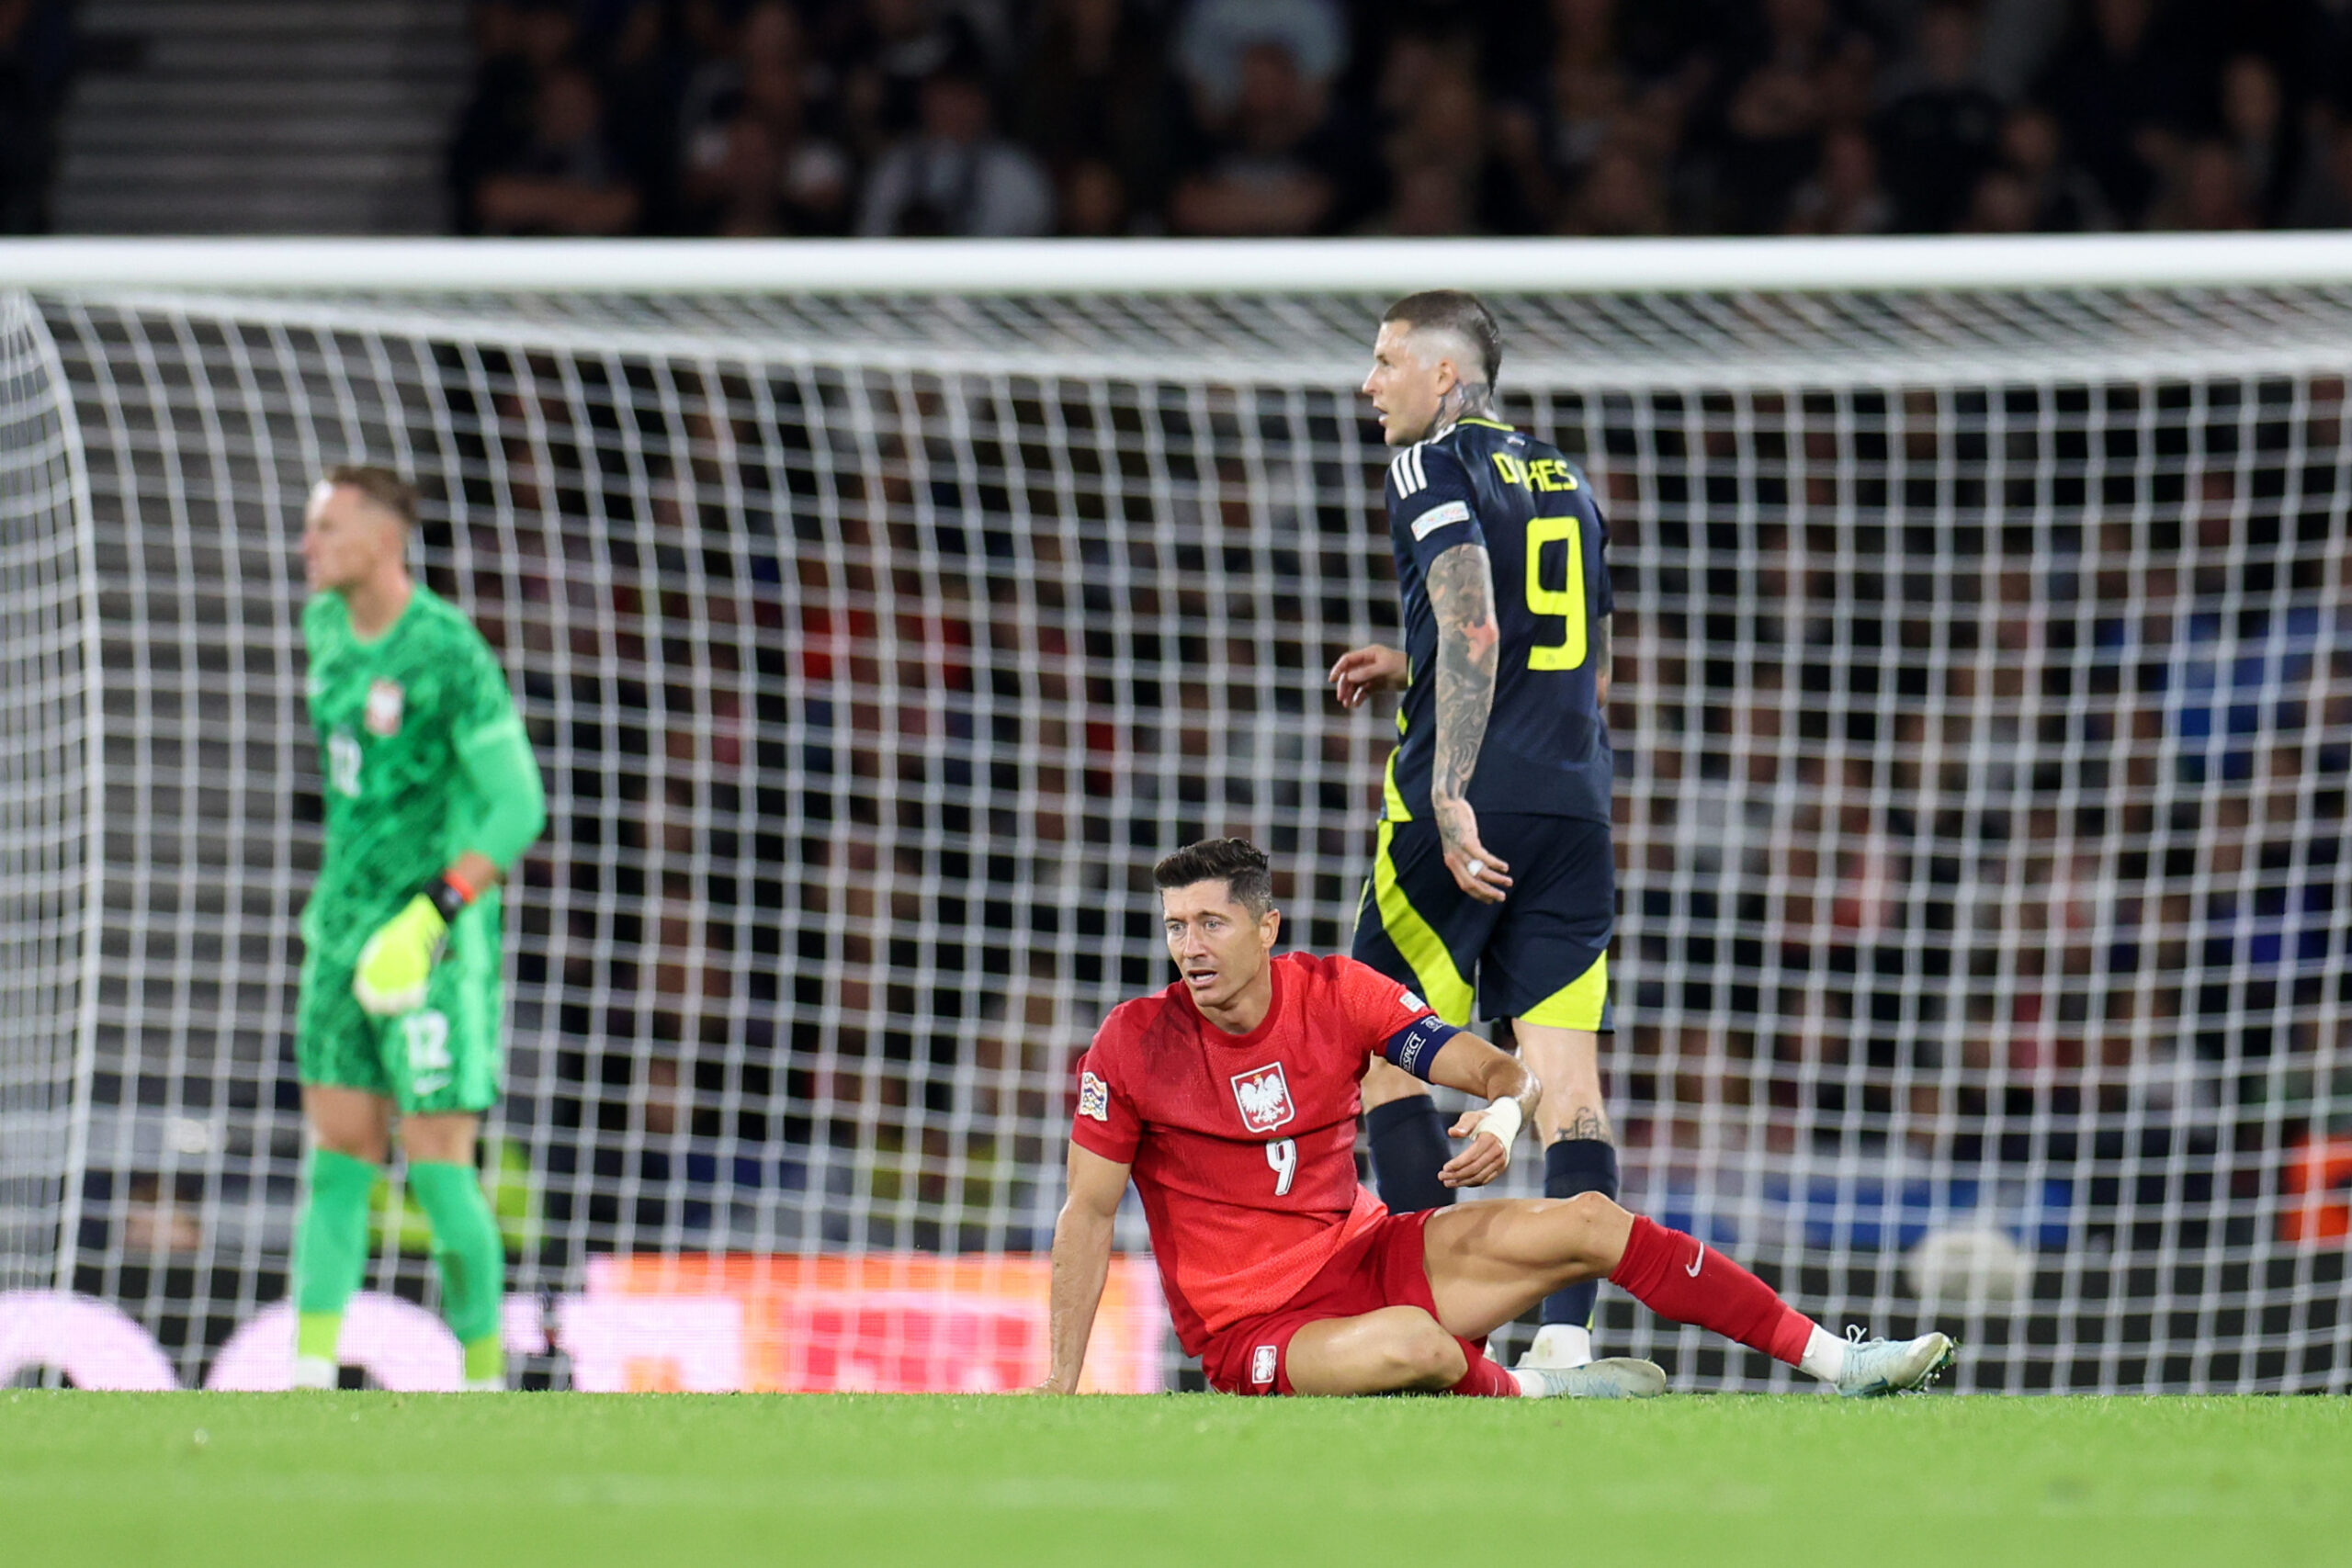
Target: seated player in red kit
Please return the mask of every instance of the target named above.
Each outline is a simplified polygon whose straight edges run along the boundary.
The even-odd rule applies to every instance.
[[[1500,1200],[1394,1215],[1358,1183],[1354,1156],[1359,1081],[1374,1057],[1489,1101],[1453,1127],[1465,1145],[1442,1172],[1449,1186],[1482,1186],[1504,1172],[1516,1134],[1537,1103],[1538,1084],[1512,1056],[1442,1021],[1409,990],[1351,958],[1272,953],[1280,929],[1265,854],[1240,840],[1194,843],[1155,867],[1177,984],[1114,1010],[1082,1059],[1065,1201],[1053,1242],[1050,1393],[1076,1389],[1108,1267],[1115,1213],[1130,1178],[1137,1186],[1177,1337],[1216,1390],[1250,1394],[1366,1394],[1414,1391],[1498,1396],[1557,1394],[1565,1385],[1551,1369],[1507,1369],[1486,1356],[1484,1337],[1567,1284],[1604,1276],[1663,1316],[1715,1330],[1860,1397],[1924,1388],[1952,1357],[1947,1336],[1850,1343],[1823,1330],[1728,1258],[1590,1191],[1565,1200]],[[1612,1369],[1623,1394],[1657,1393],[1664,1377],[1650,1362],[1626,1361]]]

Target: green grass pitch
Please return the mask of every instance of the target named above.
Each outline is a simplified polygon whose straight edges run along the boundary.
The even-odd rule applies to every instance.
[[[13,1391],[0,1396],[0,1561],[12,1564],[537,1563],[1125,1564],[1634,1564],[2198,1563],[2352,1562],[2352,1404],[2341,1399],[1913,1399],[1857,1404],[1814,1397],[1675,1397],[1631,1406],[1467,1400],[1247,1401],[1204,1395],[1127,1398],[91,1393]]]

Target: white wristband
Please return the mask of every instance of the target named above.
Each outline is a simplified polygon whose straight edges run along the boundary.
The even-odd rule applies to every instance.
[[[1521,1129],[1523,1118],[1518,1100],[1506,1098],[1493,1100],[1474,1126],[1473,1137],[1481,1133],[1492,1134],[1501,1144],[1507,1168],[1512,1147]]]

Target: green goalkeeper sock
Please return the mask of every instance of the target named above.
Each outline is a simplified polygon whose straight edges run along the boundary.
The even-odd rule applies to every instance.
[[[294,1264],[298,1354],[334,1359],[345,1309],[362,1281],[368,1258],[368,1198],[380,1171],[375,1164],[324,1148],[312,1148],[309,1157],[309,1195],[297,1231]]]
[[[453,1163],[412,1161],[408,1170],[409,1184],[429,1218],[435,1240],[435,1258],[442,1280],[442,1314],[467,1352],[467,1374],[470,1380],[496,1376],[503,1370],[499,1333],[504,1264],[503,1244],[477,1173],[470,1167]]]
[[[464,1344],[463,1375],[469,1384],[478,1386],[487,1383],[503,1382],[505,1375],[505,1359],[502,1337],[494,1334]]]

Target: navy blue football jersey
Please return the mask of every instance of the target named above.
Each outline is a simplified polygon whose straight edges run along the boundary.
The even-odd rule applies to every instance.
[[[1436,723],[1433,671],[1439,635],[1427,590],[1428,570],[1447,549],[1483,544],[1490,558],[1499,626],[1499,656],[1493,707],[1467,796],[1476,811],[1555,815],[1609,822],[1613,769],[1606,723],[1597,694],[1597,627],[1611,612],[1605,520],[1585,476],[1555,448],[1498,423],[1466,418],[1435,438],[1406,448],[1391,461],[1385,490],[1401,596],[1410,681],[1398,713],[1399,742],[1389,762],[1385,815],[1394,821],[1427,814]]]

